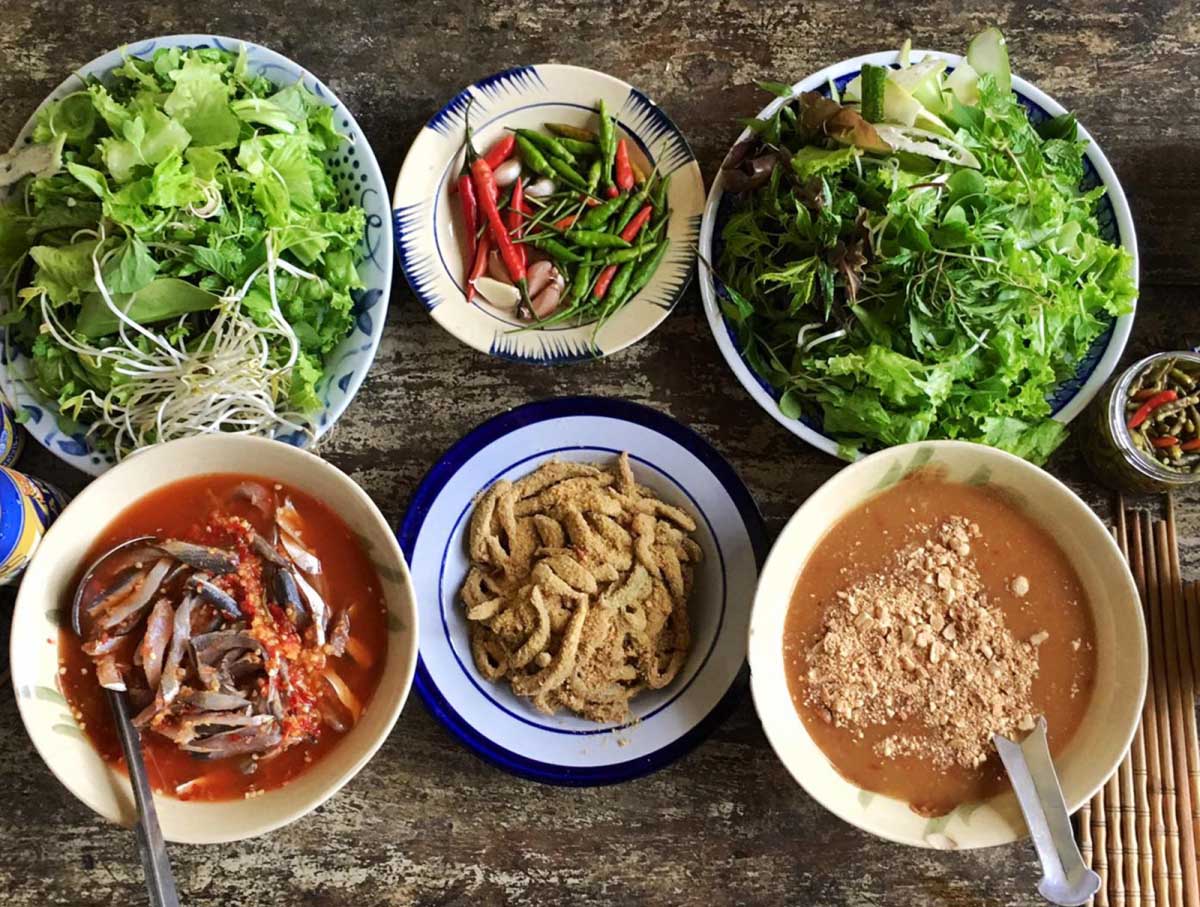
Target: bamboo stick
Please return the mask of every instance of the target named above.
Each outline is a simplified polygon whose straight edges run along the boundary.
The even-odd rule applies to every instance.
[[[1188,904],[1200,904],[1200,877],[1197,872],[1197,845],[1200,840],[1200,825],[1197,821],[1195,799],[1200,787],[1200,754],[1197,750],[1195,706],[1195,690],[1178,546],[1177,525],[1173,498],[1168,494],[1165,532],[1170,571],[1169,616],[1165,619],[1164,626],[1168,664],[1174,676],[1172,710],[1175,768],[1180,794],[1178,805],[1185,892]]]
[[[1126,907],[1126,892],[1125,865],[1126,843],[1123,825],[1123,809],[1124,805],[1120,783],[1120,771],[1119,766],[1105,784],[1105,808],[1106,828],[1108,840],[1107,855],[1108,877],[1107,892],[1108,900],[1112,907]],[[1119,544],[1119,530],[1114,529],[1113,534]]]
[[[1133,785],[1133,800],[1136,816],[1136,834],[1139,868],[1139,883],[1141,903],[1150,907],[1157,903],[1154,867],[1155,856],[1151,840],[1152,824],[1146,750],[1146,730],[1144,719],[1139,721],[1131,749]],[[1125,530],[1125,544],[1124,548],[1140,599],[1144,601],[1146,590],[1145,576],[1139,525],[1134,519],[1132,530],[1123,505],[1123,499],[1119,499],[1121,505],[1119,517],[1120,524]]]
[[[1135,748],[1132,744],[1118,768],[1119,782],[1124,887],[1122,901],[1126,900],[1135,907],[1140,907],[1143,903],[1139,873],[1140,869],[1139,861],[1140,849],[1137,833],[1137,800],[1135,793],[1133,762]],[[1129,560],[1128,527],[1124,512],[1123,499],[1119,497],[1117,524],[1115,534],[1117,543],[1125,560]]]
[[[1162,595],[1165,586],[1169,585],[1169,568],[1166,564],[1165,535],[1163,531],[1164,548],[1161,552],[1155,543],[1160,528],[1165,530],[1165,524],[1146,519],[1143,523],[1147,570],[1151,664],[1155,693],[1155,712],[1153,718],[1157,726],[1158,740],[1157,759],[1162,791],[1162,809],[1168,885],[1168,903],[1173,907],[1184,907],[1184,883],[1181,858],[1176,781],[1172,751],[1172,727],[1165,648],[1164,644]]]
[[[1091,818],[1094,859],[1093,867],[1100,879],[1100,885],[1094,899],[1095,907],[1110,907],[1108,896],[1109,877],[1108,866],[1106,809],[1105,802],[1106,786],[1102,786],[1092,800],[1092,813]]]
[[[1164,818],[1164,797],[1160,768],[1156,692],[1151,671],[1151,681],[1148,685],[1141,726],[1144,738],[1144,762],[1149,820],[1149,853],[1153,855],[1150,883],[1143,885],[1145,897],[1152,896],[1158,904],[1166,905],[1169,901],[1169,883],[1166,853],[1166,834]],[[1149,591],[1152,584],[1148,545],[1149,526],[1147,517],[1140,510],[1134,512],[1134,531],[1132,535],[1131,565],[1141,595],[1147,623],[1149,625]]]
[[[1200,613],[1200,583],[1193,582],[1186,585],[1183,610],[1188,619],[1189,627],[1195,627]],[[1200,771],[1191,776],[1191,816],[1197,847],[1200,848],[1200,820]],[[1200,770],[1200,737],[1198,733],[1195,710],[1189,708],[1185,713],[1190,749],[1189,755],[1196,760],[1196,767]],[[1190,658],[1184,660],[1191,665],[1196,656],[1197,648],[1189,637],[1188,644]],[[1195,697],[1197,689],[1197,677],[1193,672],[1192,681],[1192,696]],[[1200,854],[1198,854],[1198,865],[1200,865]]]

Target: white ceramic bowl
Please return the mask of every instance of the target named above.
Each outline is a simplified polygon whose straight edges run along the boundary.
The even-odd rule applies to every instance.
[[[343,204],[358,204],[366,213],[364,235],[359,248],[361,260],[357,268],[364,287],[354,292],[354,323],[349,334],[325,357],[325,373],[315,389],[323,407],[308,417],[317,439],[329,430],[354,398],[372,363],[383,332],[392,280],[393,258],[387,190],[378,163],[363,130],[332,90],[299,64],[276,52],[248,41],[208,34],[181,34],[146,39],[109,52],[78,68],[39,105],[38,109],[81,88],[86,80],[102,80],[128,56],[146,58],[163,47],[193,48],[211,47],[233,52],[246,51],[249,70],[283,87],[298,81],[334,110],[334,126],[347,138],[342,147],[325,159]],[[7,362],[0,355],[0,388],[13,394],[10,401],[19,412],[31,437],[60,459],[89,474],[97,475],[114,464],[113,456],[94,447],[84,433],[61,430],[56,402],[46,399],[28,378],[33,365],[22,353],[13,349]],[[300,447],[308,443],[311,436],[303,432],[280,432],[275,437]],[[31,141],[36,119],[35,110],[18,135],[13,147]],[[6,308],[6,287],[0,287],[0,312]]]
[[[461,91],[428,121],[410,147],[396,184],[393,201],[396,243],[401,267],[413,291],[437,323],[462,342],[491,355],[532,364],[549,365],[588,360],[616,352],[643,338],[664,320],[682,296],[695,269],[695,247],[704,201],[704,186],[699,166],[684,136],[666,114],[641,91],[612,76],[574,65],[542,64],[509,69],[487,77]],[[651,281],[596,332],[593,325],[563,324],[536,330],[480,298],[466,303],[460,225],[449,190],[462,165],[467,108],[477,149],[485,151],[509,128],[541,129],[544,122],[563,122],[594,129],[598,100],[603,99],[617,121],[618,135],[630,138],[633,160],[672,178],[669,194],[671,217],[667,232],[671,245]]]
[[[778,405],[779,394],[757,375],[741,355],[735,335],[722,314],[719,301],[724,288],[703,262],[716,262],[719,256],[714,248],[727,216],[724,172],[719,170],[709,190],[700,231],[700,287],[708,321],[722,354],[742,385],[758,404],[787,429],[819,449],[834,456],[843,456],[836,441],[823,434],[819,424],[783,415]],[[1050,401],[1054,419],[1065,424],[1079,415],[1116,368],[1131,332],[1135,312],[1116,318],[1110,330],[1096,341],[1073,377],[1059,386]],[[1096,209],[1102,237],[1124,247],[1133,258],[1133,280],[1139,279],[1139,257],[1133,219],[1123,189],[1109,161],[1083,125],[1078,126],[1079,139],[1086,144],[1084,186],[1105,186],[1106,194]],[[895,50],[862,55],[841,61],[803,79],[792,86],[792,96],[807,91],[827,92],[827,84],[834,83],[839,91],[867,65],[892,66],[899,59]],[[1068,112],[1058,102],[1032,84],[1014,75],[1012,87],[1034,123]],[[912,50],[912,62],[933,58],[946,60],[952,69],[962,60],[962,56],[934,51]],[[777,97],[758,114],[759,120],[770,117],[789,99]],[[751,136],[748,128],[738,138],[739,142]]]
[[[297,779],[252,800],[201,802],[156,797],[157,812],[167,840],[186,843],[217,843],[243,839],[271,831],[312,811],[350,780],[374,754],[391,731],[407,698],[417,660],[418,616],[408,569],[391,528],[367,494],[347,475],[312,454],[280,442],[246,436],[212,435],[177,441],[141,451],[91,484],[67,507],[43,539],[23,579],[14,610],[11,638],[11,673],[20,713],[30,738],[50,769],[71,792],[104,818],[127,825],[135,820],[134,806],[127,777],[100,758],[72,716],[57,683],[60,609],[73,593],[72,584],[98,532],[133,501],[174,481],[208,473],[234,472],[261,476],[300,487],[332,509],[355,532],[378,571],[389,612],[387,657],[382,677],[362,719],[337,746]]]
[[[1007,792],[983,803],[964,804],[945,816],[931,819],[917,815],[904,802],[862,790],[843,778],[809,735],[791,700],[785,673],[782,641],[784,622],[796,580],[811,553],[829,529],[847,513],[920,466],[936,466],[951,481],[986,484],[1004,492],[1034,520],[1051,531],[1082,580],[1093,614],[1097,644],[1097,675],[1092,699],[1079,730],[1056,761],[1068,810],[1073,813],[1099,789],[1117,767],[1129,747],[1140,717],[1147,681],[1148,659],[1145,627],[1134,581],[1108,529],[1072,491],[1048,473],[1010,454],[984,446],[954,441],[936,441],[898,446],[871,455],[837,473],[802,505],[782,531],[762,571],[751,617],[749,652],[753,697],[768,738],[789,771],[814,799],[843,819],[870,833],[904,844],[944,848],[973,848],[1007,843],[1025,836],[1026,828],[1014,796]]]

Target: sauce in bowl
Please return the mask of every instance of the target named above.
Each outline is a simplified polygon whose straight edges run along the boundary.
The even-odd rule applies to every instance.
[[[87,584],[84,601],[94,603],[97,621],[130,605],[101,601],[115,587],[130,601],[157,565],[166,563],[145,605],[111,628],[87,630],[87,644],[67,628],[60,636],[60,687],[78,721],[102,757],[125,768],[101,683],[124,685],[142,732],[143,752],[154,791],[183,799],[218,800],[246,797],[286,784],[335,747],[361,716],[380,681],[387,648],[387,616],[380,581],[358,538],[327,506],[300,490],[252,475],[214,474],[178,481],[133,503],[98,534],[88,562],[125,540],[151,535],[157,542],[132,548],[130,557],[110,559]],[[144,643],[155,620],[159,631],[170,625],[167,642],[148,647]]]
[[[995,489],[950,482],[920,470],[841,518],[818,544],[801,571],[789,605],[783,643],[790,696],[809,733],[840,774],[859,787],[905,801],[923,815],[943,815],[961,803],[984,800],[1002,791],[1008,783],[989,739],[994,731],[1021,738],[1037,714],[1046,716],[1052,754],[1067,746],[1088,708],[1096,671],[1095,632],[1084,589],[1067,557],[1050,534]]]

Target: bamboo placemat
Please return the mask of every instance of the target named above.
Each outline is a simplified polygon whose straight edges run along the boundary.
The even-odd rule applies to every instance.
[[[1102,885],[1094,900],[1095,907],[1139,907],[1145,905],[1196,907],[1200,904],[1200,874],[1196,859],[1200,833],[1200,766],[1195,709],[1197,675],[1200,671],[1200,582],[1182,582],[1174,505],[1168,496],[1165,520],[1156,520],[1143,510],[1127,510],[1119,498],[1114,535],[1129,564],[1145,611],[1150,653],[1150,679],[1142,718],[1129,751],[1116,773],[1079,813],[1080,842],[1084,857],[1101,877]]]

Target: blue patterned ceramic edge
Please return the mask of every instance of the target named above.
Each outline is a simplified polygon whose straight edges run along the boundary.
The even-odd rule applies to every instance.
[[[764,563],[768,549],[765,526],[752,496],[728,462],[701,436],[671,418],[640,404],[594,397],[566,397],[530,403],[494,417],[467,434],[436,462],[415,491],[397,534],[406,558],[412,564],[417,541],[431,506],[454,475],[472,456],[515,430],[541,422],[575,416],[597,416],[627,421],[664,435],[688,450],[712,472],[735,504],[751,540],[758,568]],[[594,786],[616,783],[643,776],[664,767],[693,749],[728,715],[748,685],[748,670],[744,664],[726,693],[709,713],[687,732],[651,754],[633,760],[592,768],[568,767],[531,759],[496,744],[485,732],[470,724],[451,706],[434,681],[423,659],[419,656],[414,685],[432,714],[477,755],[497,766],[519,776],[546,783],[567,786]]]
[[[611,76],[580,67],[546,64],[509,69],[490,76],[464,89],[432,116],[410,148],[392,198],[397,257],[412,291],[435,320],[464,343],[491,355],[524,363],[546,365],[583,361],[616,352],[644,337],[666,317],[685,291],[693,274],[704,199],[703,179],[689,144],[667,115],[640,91]],[[464,300],[462,254],[448,189],[461,166],[468,103],[477,146],[486,149],[507,127],[539,127],[548,120],[588,124],[601,97],[616,114],[622,131],[633,139],[636,153],[664,174],[672,173],[670,248],[654,279],[595,335],[590,325],[522,331],[523,323],[479,298],[469,304]]]
[[[818,448],[836,456],[843,455],[836,442],[821,433],[820,425],[811,418],[789,419],[777,409],[781,394],[750,367],[739,354],[736,332],[716,300],[727,296],[724,284],[705,267],[701,267],[701,288],[709,322],[724,356],[750,394],[784,426]],[[1107,330],[1095,340],[1073,376],[1062,382],[1049,399],[1054,419],[1066,423],[1079,414],[1115,368],[1132,328],[1133,313],[1112,320]],[[1088,143],[1084,159],[1084,176],[1081,188],[1087,190],[1104,184],[1108,192],[1097,202],[1096,216],[1102,238],[1125,246],[1134,257],[1135,280],[1137,276],[1137,246],[1133,224],[1124,193],[1104,154],[1081,125],[1080,138]],[[794,85],[794,93],[811,90],[828,96],[831,81],[840,93],[861,71],[862,64],[890,65],[896,61],[892,53],[880,53],[844,61]],[[725,194],[719,177],[711,188],[701,233],[701,248],[708,261],[715,262],[721,256],[721,232],[732,211],[732,199]],[[1029,118],[1035,125],[1066,111],[1058,103],[1026,81],[1013,76],[1013,89]],[[950,72],[961,57],[943,53],[914,51],[914,62],[928,56],[947,59]],[[759,117],[774,111],[782,101],[770,105]]]
[[[348,110],[328,87],[298,64],[273,51],[247,41],[214,35],[185,34],[151,38],[110,52],[81,67],[53,91],[37,109],[80,88],[83,77],[101,78],[121,64],[123,56],[147,57],[161,47],[214,47],[234,53],[245,46],[250,70],[282,85],[299,80],[334,111],[335,126],[350,139],[327,160],[344,203],[360,205],[367,215],[358,271],[365,288],[353,292],[354,330],[327,356],[325,374],[316,389],[324,407],[310,417],[313,431],[318,438],[327,432],[346,409],[372,364],[383,330],[393,270],[393,250],[386,184],[365,134]],[[0,389],[16,398],[12,401],[30,435],[59,458],[89,474],[97,476],[115,463],[111,455],[93,448],[84,432],[60,428],[56,404],[43,398],[26,378],[31,367],[26,357],[5,342],[0,345]],[[311,441],[307,433],[276,433],[276,439],[304,448]],[[30,143],[37,111],[18,134],[17,142]],[[0,304],[8,303],[0,291]]]

